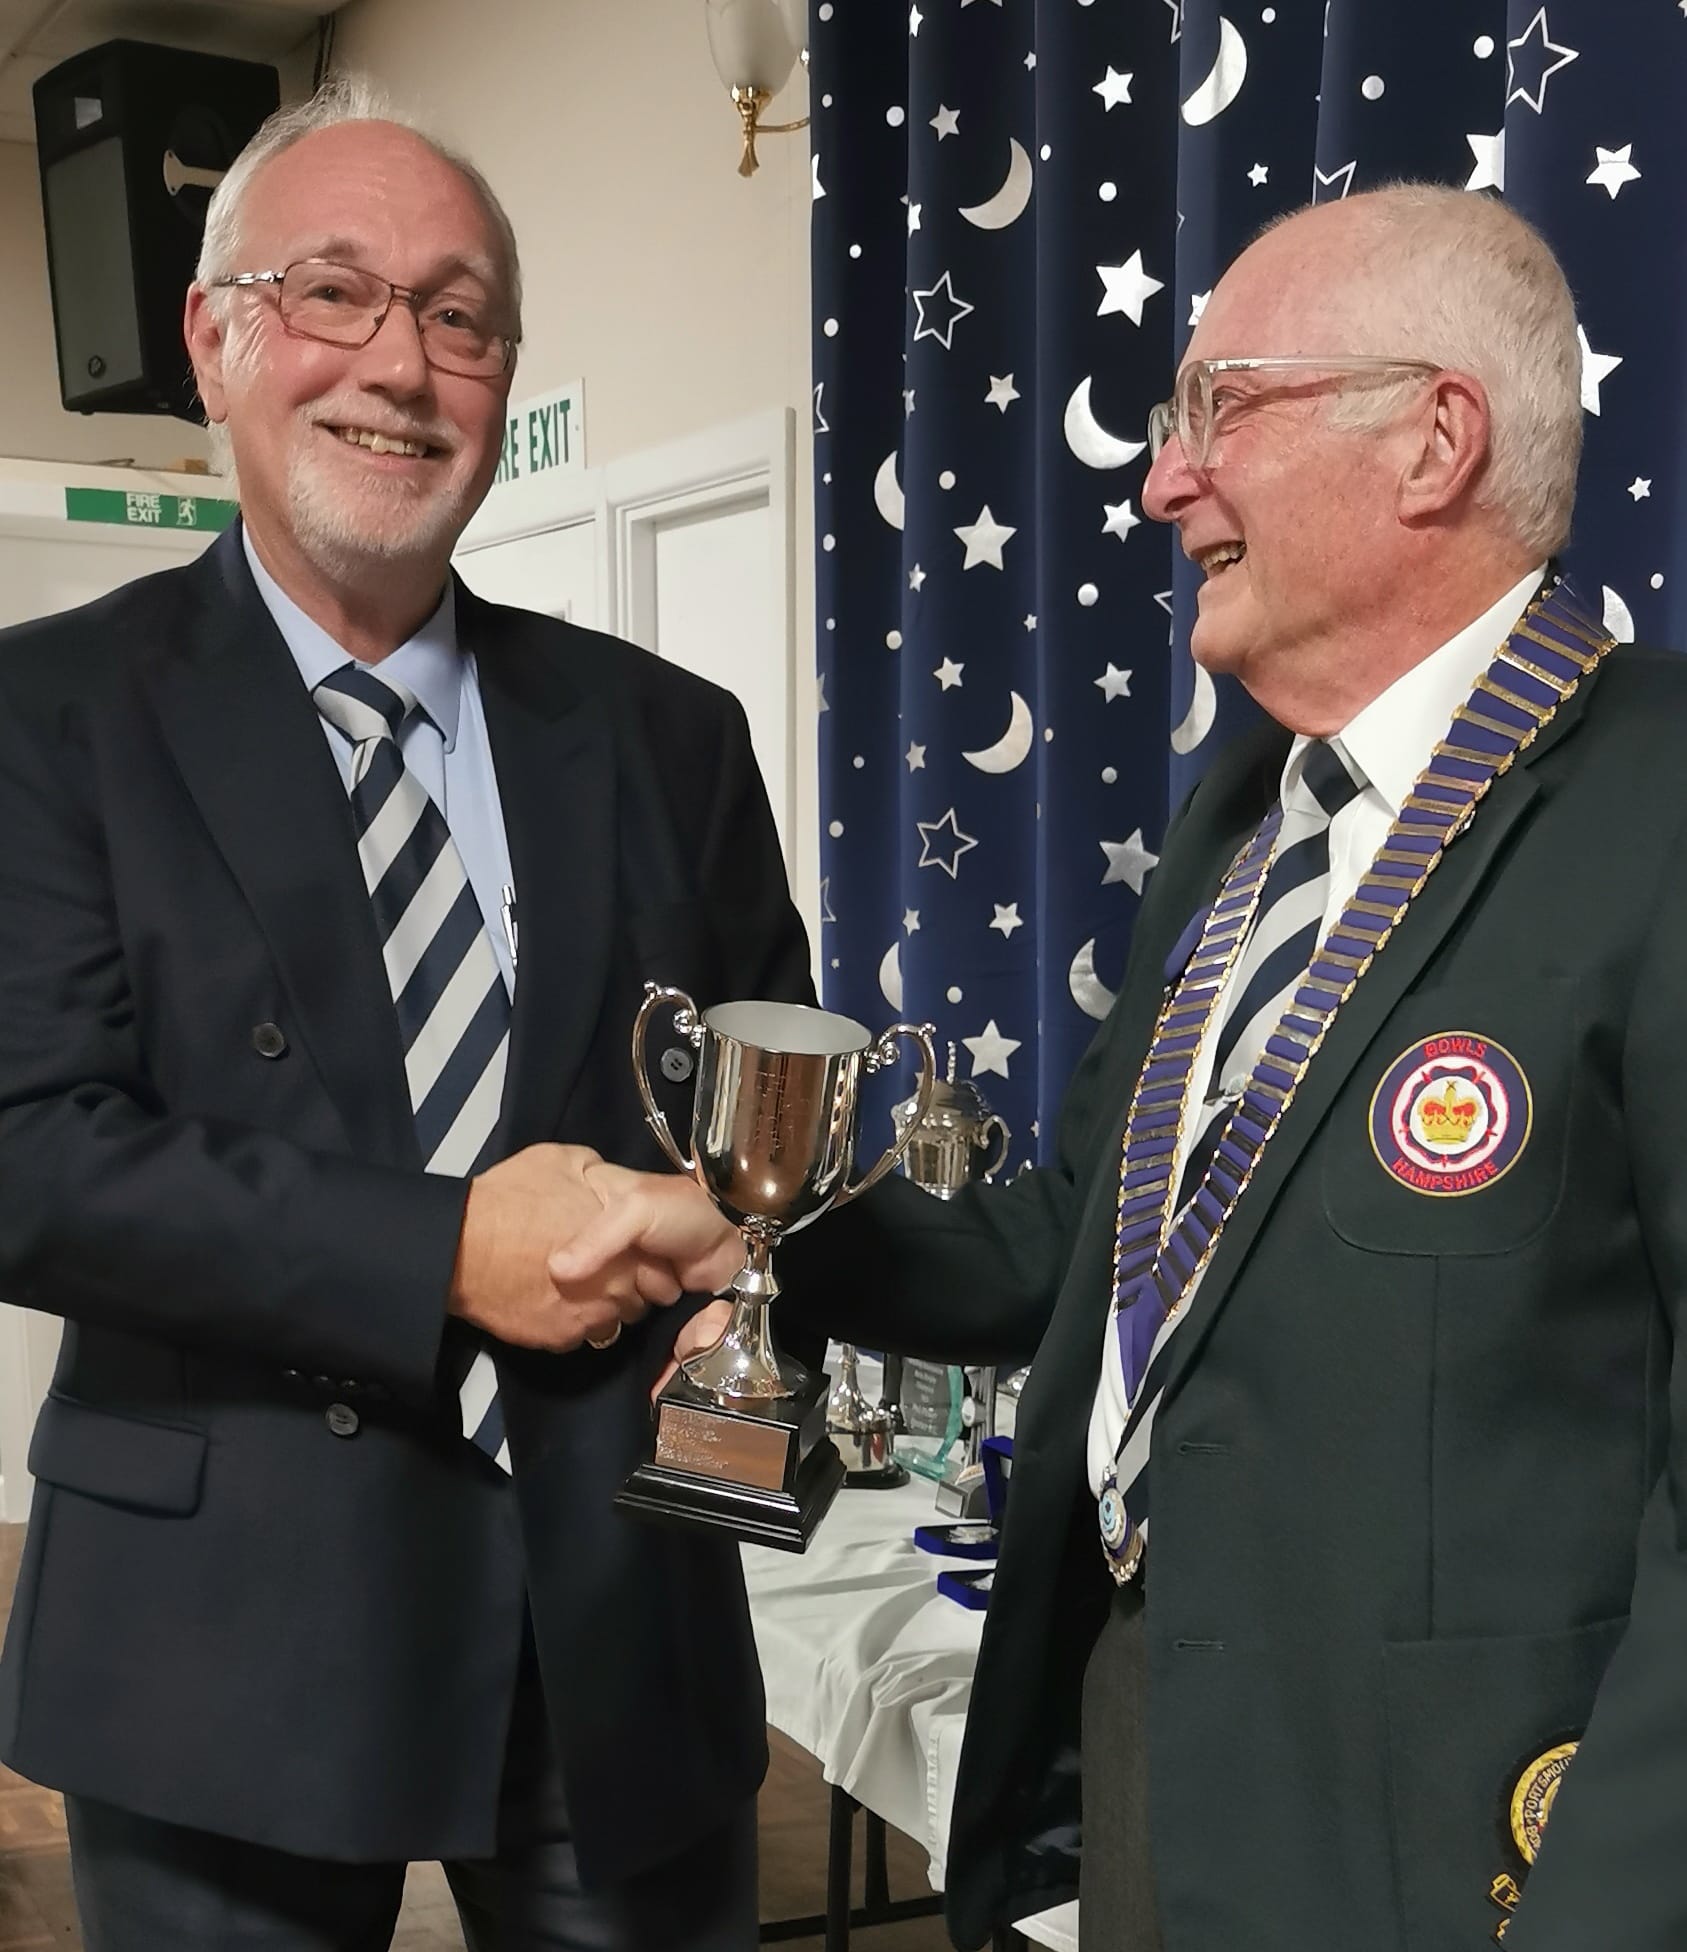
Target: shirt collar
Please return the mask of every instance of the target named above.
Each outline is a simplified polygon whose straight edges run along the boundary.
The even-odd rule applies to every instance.
[[[454,747],[459,721],[463,667],[456,622],[454,579],[448,576],[439,605],[415,633],[380,663],[381,674],[407,686],[438,730],[447,753]],[[309,691],[326,677],[353,661],[347,652],[285,593],[261,562],[243,525],[240,539],[257,589],[283,638]]]
[[[1400,677],[1361,710],[1330,742],[1397,815],[1456,712],[1538,589],[1547,570],[1544,563],[1532,569],[1475,620]],[[1310,739],[1302,734],[1293,741],[1283,773],[1282,797],[1285,807],[1301,798],[1300,776]]]

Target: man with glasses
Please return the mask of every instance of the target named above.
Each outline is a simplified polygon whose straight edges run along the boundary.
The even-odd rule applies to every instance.
[[[87,1952],[363,1952],[389,1943],[409,1859],[443,1859],[474,1952],[747,1952],[756,1940],[754,1795],[766,1763],[761,1694],[735,1548],[629,1522],[613,1510],[679,1319],[671,1276],[629,1257],[580,1292],[558,1294],[544,1261],[599,1205],[589,1174],[599,1155],[654,1164],[626,1058],[626,1034],[647,977],[714,995],[808,996],[807,954],[740,707],[718,690],[615,640],[476,599],[448,562],[497,465],[520,326],[519,270],[508,220],[474,170],[343,86],[270,122],[214,197],[185,325],[205,408],[237,463],[242,520],[197,564],[134,584],[91,608],[5,633],[0,672],[0,1294],[65,1318],[63,1355],[29,1455],[37,1496],[0,1677],[0,1754],[21,1773],[63,1790]],[[671,1051],[658,1089],[687,1102],[686,1053]]]
[[[1123,992],[1070,1088],[1055,1166],[942,1203],[890,1182],[782,1248],[783,1308],[855,1340],[1033,1367],[1018,1413],[1014,1475],[977,1672],[946,1868],[950,1926],[963,1948],[1080,1886],[1084,1952],[1479,1952],[1676,1952],[1687,1940],[1681,1787],[1687,1723],[1687,1038],[1684,1029],[1687,664],[1622,647],[1559,576],[1581,444],[1577,323],[1562,273],[1542,240],[1498,201],[1407,185],[1296,214],[1250,246],[1214,289],[1153,434],[1143,501],[1200,569],[1193,656],[1240,679],[1273,719],[1219,758],[1172,825],[1140,915]],[[713,1209],[685,1182],[623,1175],[607,1212],[552,1267],[571,1282],[633,1245],[709,1286],[735,1263]]]

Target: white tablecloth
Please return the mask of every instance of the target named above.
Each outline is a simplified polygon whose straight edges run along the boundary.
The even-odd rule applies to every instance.
[[[914,1547],[913,1527],[936,1519],[933,1484],[919,1477],[891,1492],[843,1489],[804,1555],[746,1545],[743,1556],[771,1723],[821,1761],[824,1776],[926,1849],[933,1887],[941,1889],[955,1776],[983,1617],[938,1594],[934,1580],[945,1562]]]
[[[942,1889],[960,1747],[984,1617],[937,1593],[937,1572],[968,1562],[940,1559],[913,1546],[914,1526],[937,1521],[934,1484],[917,1476],[891,1492],[843,1488],[804,1555],[746,1545],[743,1559],[771,1724],[820,1760],[826,1782],[839,1786],[926,1850],[933,1889]],[[1060,1952],[1076,1952],[1075,1906],[1065,1906],[1020,1925],[1029,1937]],[[871,1399],[879,1392],[876,1366],[862,1361],[862,1388]]]

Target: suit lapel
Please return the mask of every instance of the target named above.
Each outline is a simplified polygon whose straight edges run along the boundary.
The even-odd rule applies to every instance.
[[[595,1034],[609,967],[618,843],[617,778],[610,724],[602,703],[576,689],[550,643],[527,641],[518,613],[496,612],[459,582],[457,612],[462,644],[476,658],[518,902],[519,957],[506,1088],[497,1137],[500,1153],[552,1137]]]
[[[354,1152],[397,1162],[414,1162],[416,1150],[398,1029],[359,863],[347,797],[320,725],[293,661],[250,576],[236,525],[190,571],[198,601],[182,641],[169,647],[145,675],[153,707],[178,769],[266,938],[296,1018],[287,1028],[305,1046],[328,1087]]]
[[[1170,1343],[1165,1385],[1167,1397],[1177,1389],[1233,1289],[1252,1242],[1356,1065],[1480,890],[1513,835],[1528,821],[1541,790],[1533,771],[1535,762],[1575,728],[1597,679],[1584,683],[1510,772],[1496,782],[1466,833],[1453,844],[1394,934],[1338,1014],[1223,1233],[1183,1325]]]

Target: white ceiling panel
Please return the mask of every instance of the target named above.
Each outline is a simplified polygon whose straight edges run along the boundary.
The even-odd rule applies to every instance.
[[[0,0],[0,139],[34,143],[31,88],[38,77],[72,55],[111,39],[126,38],[260,61],[280,62],[314,39],[318,14],[337,10],[340,0]]]

